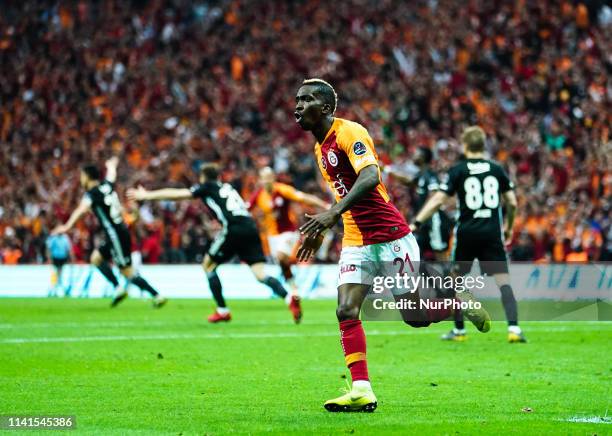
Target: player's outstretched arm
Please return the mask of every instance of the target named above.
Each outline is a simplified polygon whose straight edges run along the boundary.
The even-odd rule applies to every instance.
[[[313,195],[301,192],[300,191],[301,197],[301,202],[307,205],[320,208],[321,209],[326,209],[330,208],[330,204],[324,201]]]
[[[343,213],[348,210],[368,193],[374,189],[380,182],[379,170],[377,165],[373,164],[365,167],[360,171],[354,184],[346,196],[328,210],[319,214],[305,216],[310,219],[300,228],[300,232],[308,237],[316,236],[323,231],[332,227],[337,223]]]
[[[90,204],[84,198],[73,212],[66,223],[58,226],[50,233],[54,235],[57,234],[65,233],[71,229],[82,216],[90,210]]]
[[[417,226],[428,220],[435,212],[439,210],[442,205],[448,200],[449,196],[445,193],[441,191],[437,191],[431,196],[423,207],[418,213],[414,221]]]
[[[390,166],[386,166],[385,165],[384,170],[385,173],[390,175],[401,183],[405,185],[410,186],[414,184],[416,180],[404,174],[392,169]]]
[[[157,190],[149,191],[140,185],[137,189],[132,188],[128,189],[127,194],[128,199],[135,201],[156,200],[183,200],[192,198],[192,194],[190,190],[185,188],[166,188]]]
[[[511,241],[512,235],[515,216],[518,205],[517,199],[515,194],[513,190],[510,190],[502,194],[506,207],[506,220],[504,228],[504,235],[505,241],[509,243]]]
[[[116,156],[114,156],[107,160],[105,164],[106,168],[106,175],[105,179],[112,183],[116,182],[117,172],[117,167],[119,163],[119,158]]]

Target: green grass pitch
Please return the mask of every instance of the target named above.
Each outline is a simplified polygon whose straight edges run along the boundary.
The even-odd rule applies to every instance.
[[[213,305],[208,300],[173,300],[163,309],[154,311],[146,301],[131,299],[112,311],[105,300],[49,299],[1,299],[0,310],[0,414],[76,415],[77,434],[213,434],[274,432],[278,434],[446,434],[450,435],[545,434],[597,435],[612,434],[612,322],[532,322],[523,324],[529,344],[507,344],[505,324],[496,321],[490,334],[481,334],[472,329],[466,343],[443,343],[438,337],[451,326],[447,322],[419,330],[394,322],[365,322],[370,376],[380,405],[374,414],[330,414],[321,407],[324,400],[339,395],[348,375],[340,348],[334,301],[305,301],[304,323],[295,326],[281,301],[231,301],[234,321],[221,325],[209,325],[205,320]]]

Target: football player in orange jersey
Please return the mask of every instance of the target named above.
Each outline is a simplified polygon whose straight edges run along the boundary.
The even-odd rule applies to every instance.
[[[377,156],[372,139],[366,129],[358,123],[334,117],[337,101],[336,92],[330,84],[320,79],[310,79],[303,82],[296,96],[295,119],[303,129],[311,132],[317,141],[314,148],[319,168],[323,177],[335,193],[337,203],[328,210],[314,216],[306,215],[310,220],[299,229],[305,237],[297,253],[299,261],[310,259],[322,242],[322,234],[337,223],[342,216],[344,227],[343,246],[339,261],[338,304],[336,312],[340,328],[342,349],[353,381],[351,391],[343,396],[327,401],[323,406],[329,411],[373,411],[377,406],[377,400],[370,385],[366,360],[366,338],[359,315],[363,301],[371,288],[373,276],[384,274],[389,265],[399,265],[400,275],[409,270],[414,274],[418,271],[420,256],[418,245],[403,216],[391,202],[384,185],[381,181]],[[419,328],[444,319],[451,315],[451,309],[427,311],[422,321],[415,322],[404,317],[405,322]],[[481,313],[471,319],[483,331],[490,329],[490,320]],[[409,298],[405,290],[391,289],[395,298]]]
[[[296,224],[290,209],[292,201],[323,209],[330,208],[329,204],[312,195],[300,191],[289,185],[277,182],[274,171],[269,167],[264,167],[259,172],[259,178],[260,188],[255,191],[248,202],[248,207],[250,211],[256,207],[263,212],[262,228],[267,234],[271,254],[279,263],[283,276],[293,291],[297,292],[291,267],[295,262],[293,251],[299,237]]]

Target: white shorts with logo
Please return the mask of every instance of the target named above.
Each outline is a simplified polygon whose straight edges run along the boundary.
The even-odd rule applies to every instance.
[[[293,252],[295,245],[299,239],[299,233],[296,231],[288,231],[277,235],[269,236],[268,238],[270,253],[273,257],[277,258],[279,253],[285,254],[286,256],[290,256]]]
[[[409,274],[418,274],[418,263],[420,259],[420,251],[415,236],[411,233],[401,238],[390,242],[360,246],[349,246],[342,249],[339,262],[338,286],[345,284],[361,284],[372,285],[375,276],[391,276]]]

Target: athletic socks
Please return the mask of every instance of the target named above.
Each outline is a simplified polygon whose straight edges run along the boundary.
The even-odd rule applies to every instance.
[[[226,315],[230,313],[230,309],[226,307],[218,307],[217,306],[216,311],[219,315]]]
[[[508,327],[508,331],[509,333],[513,333],[519,335],[523,332],[522,331],[521,328],[517,325],[511,325]]]
[[[513,291],[510,285],[502,285],[500,288],[502,301],[508,323],[509,326],[518,326],[518,312],[516,300],[514,296]]]
[[[138,287],[142,290],[146,291],[152,295],[153,297],[157,297],[158,293],[145,279],[140,276],[134,276],[130,281],[130,282]]]
[[[222,286],[216,270],[213,271],[206,274],[208,279],[210,289],[217,306],[217,308],[226,308],[226,303],[223,296],[222,291]],[[222,315],[224,313],[218,312]]]
[[[354,387],[356,381],[369,381],[366,357],[366,340],[364,331],[360,320],[346,320],[339,323],[341,335],[341,343],[345,358],[346,364],[350,371]]]
[[[465,333],[465,323],[463,318],[463,314],[461,310],[457,310],[454,314],[454,322],[455,326],[454,330],[456,330],[455,333],[459,333],[461,332]]]
[[[271,288],[274,293],[275,294],[280,297],[284,299],[288,294],[288,293],[278,280],[272,277],[269,276],[264,278],[261,282]]]
[[[103,274],[108,281],[112,283],[116,289],[119,285],[118,279],[116,277],[111,268],[107,262],[103,262],[99,265],[97,265],[98,270]]]
[[[286,263],[280,262],[281,271],[284,278],[287,281],[291,280],[294,277],[291,269],[291,265]]]

